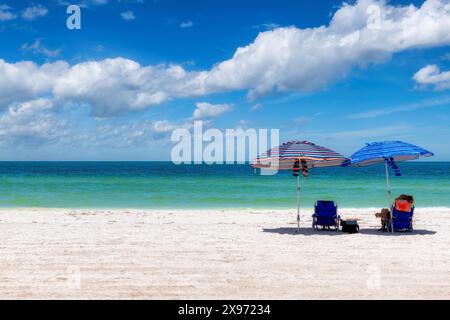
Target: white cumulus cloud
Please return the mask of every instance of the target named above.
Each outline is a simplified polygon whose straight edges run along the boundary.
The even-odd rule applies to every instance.
[[[21,50],[24,51],[30,51],[34,53],[35,54],[41,54],[48,58],[52,58],[57,57],[60,53],[60,49],[51,50],[42,44],[42,42],[40,38],[38,38],[31,44],[26,43],[21,46]]]
[[[125,11],[127,12],[122,12],[121,15],[122,19],[127,20],[135,20],[135,16],[133,12],[131,11]]]
[[[195,120],[196,119],[201,120],[205,120],[215,118],[220,116],[226,112],[231,111],[233,107],[232,105],[228,104],[212,104],[204,102],[198,102],[196,105],[197,108],[195,109],[193,115]]]
[[[16,19],[17,17],[11,10],[11,9],[8,5],[0,4],[0,21],[7,21]]]
[[[259,103],[258,103],[254,105],[253,105],[250,110],[251,112],[255,112],[263,108],[263,105]]]
[[[391,55],[404,50],[450,45],[450,0],[427,0],[419,8],[413,5],[403,6],[392,6],[380,0],[360,0],[353,4],[344,4],[336,11],[328,25],[302,29],[294,27],[277,28],[260,33],[252,43],[237,49],[232,58],[218,63],[208,70],[198,71],[189,71],[179,65],[168,64],[144,66],[135,61],[120,57],[97,61],[93,60],[72,65],[62,61],[41,65],[30,62],[9,63],[0,59],[0,108],[5,108],[12,102],[21,102],[45,96],[60,101],[70,101],[91,106],[93,116],[108,117],[145,109],[177,98],[201,96],[213,93],[247,89],[250,97],[257,97],[275,91],[299,91],[303,92],[320,90],[346,76],[352,69],[386,61]]]
[[[43,16],[47,15],[48,11],[49,10],[41,5],[35,5],[33,6],[27,7],[22,13],[22,18],[26,20],[34,20],[39,17],[43,17]]]
[[[210,87],[216,90],[250,89],[250,96],[257,96],[274,90],[285,91],[290,90],[309,91],[318,90],[348,74],[352,68],[385,61],[393,54],[407,49],[450,44],[450,0],[428,0],[419,8],[412,6],[387,6],[384,1],[360,0],[354,5],[344,4],[334,15],[329,25],[314,28],[300,29],[295,27],[279,28],[259,34],[254,42],[237,50],[232,59],[220,63],[209,72],[208,81]]]
[[[416,72],[413,78],[418,84],[423,85],[429,85],[434,87],[439,90],[446,89],[450,89],[450,71],[441,71],[437,65],[429,65]]]
[[[191,21],[185,21],[187,22],[183,22],[180,24],[180,28],[189,28],[194,26],[194,23]]]
[[[15,145],[38,145],[46,142],[58,140],[68,135],[66,128],[66,120],[58,119],[51,111],[53,104],[50,100],[41,98],[22,103],[12,105],[8,108],[7,112],[0,116],[0,146]]]
[[[151,106],[160,104],[170,99],[204,93],[199,83],[198,74],[186,72],[182,67],[174,65],[149,66],[144,67],[134,61],[122,58],[117,58],[98,61],[91,61],[75,65],[57,79],[52,88],[53,95],[59,99],[69,99],[80,102],[92,104],[94,116],[111,116],[128,112],[142,110]]]
[[[0,58],[0,110],[7,107],[13,102],[22,102],[38,98],[51,92],[58,79],[62,77],[69,69],[69,65],[65,62],[60,61],[53,63],[47,63],[40,66],[32,62],[25,61],[14,63],[8,63]]]

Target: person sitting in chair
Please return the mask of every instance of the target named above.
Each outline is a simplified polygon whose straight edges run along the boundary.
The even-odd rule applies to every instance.
[[[412,195],[405,195],[403,194],[401,195],[395,199],[395,206],[397,210],[405,212],[410,212],[412,207],[414,203],[414,199]]]
[[[412,195],[407,195],[403,194],[401,195],[395,199],[395,208],[400,211],[409,212],[411,209],[414,203],[414,199]],[[390,220],[390,210],[388,209],[382,209],[380,213],[376,213],[375,215],[376,217],[381,219],[381,227],[378,231],[388,231]]]

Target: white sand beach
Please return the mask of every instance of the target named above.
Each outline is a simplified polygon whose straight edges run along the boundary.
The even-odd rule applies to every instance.
[[[415,231],[411,234],[389,234],[377,232],[378,222],[374,215],[376,209],[340,209],[341,217],[360,217],[361,233],[352,235],[339,232],[314,232],[311,228],[311,211],[304,211],[301,232],[295,234],[295,210],[104,210],[36,209],[0,209],[0,299],[42,299],[69,298],[94,299],[302,299],[450,299],[450,208],[417,209],[415,216]]]

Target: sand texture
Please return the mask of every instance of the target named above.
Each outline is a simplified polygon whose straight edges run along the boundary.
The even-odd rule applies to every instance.
[[[371,299],[450,299],[450,208],[417,208],[415,218],[415,232],[408,234],[388,234],[377,231],[379,221],[374,217],[375,209],[339,209],[342,217],[360,217],[361,233],[352,235],[339,232],[316,232],[311,229],[311,209],[302,213],[302,229],[296,234],[294,210],[111,210],[25,209],[0,209],[0,299],[111,299]]]

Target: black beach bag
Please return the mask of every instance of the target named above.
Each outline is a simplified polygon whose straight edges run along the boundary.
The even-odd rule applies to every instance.
[[[341,220],[342,231],[348,233],[352,234],[360,232],[359,231],[359,226],[356,220]]]

